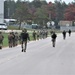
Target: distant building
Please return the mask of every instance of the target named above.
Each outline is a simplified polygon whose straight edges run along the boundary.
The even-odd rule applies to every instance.
[[[0,23],[3,23],[4,21],[4,0],[0,0]]]
[[[61,26],[72,26],[72,23],[74,22],[70,21],[60,21],[59,24]]]
[[[68,31],[69,29],[73,31],[75,31],[75,21],[73,25],[73,21],[61,21],[57,24],[60,26],[60,30],[63,31],[63,30]]]

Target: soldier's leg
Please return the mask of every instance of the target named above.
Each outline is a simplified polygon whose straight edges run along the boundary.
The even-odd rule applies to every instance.
[[[53,43],[53,47],[55,47],[55,40]]]
[[[9,44],[9,49],[11,46],[10,41],[8,42]]]
[[[52,46],[55,47],[55,41],[56,40],[52,39]]]
[[[27,45],[27,41],[25,41],[25,47],[24,52],[26,52]]]
[[[2,44],[0,42],[0,49],[2,49]]]
[[[2,49],[3,42],[4,41],[0,40],[0,49]]]
[[[18,39],[16,42],[16,47],[18,44]]]
[[[15,46],[19,45],[18,44],[18,40],[16,38],[15,42]]]
[[[53,47],[55,47],[56,39],[54,39]]]
[[[13,40],[10,40],[10,46],[12,49],[13,45]]]
[[[21,44],[22,50],[23,53],[23,40]]]
[[[9,40],[8,44],[9,42],[9,48],[13,47],[11,45],[11,40]]]

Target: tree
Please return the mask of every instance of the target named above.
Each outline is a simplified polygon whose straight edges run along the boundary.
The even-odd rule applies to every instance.
[[[32,1],[32,5],[36,8],[40,8],[42,4],[40,1]]]
[[[49,3],[47,7],[49,9],[47,11],[49,19],[49,20],[54,21],[56,15],[55,11],[55,7],[54,3],[50,2]]]
[[[37,9],[35,13],[35,22],[42,25],[46,25],[47,15],[46,9],[47,11],[46,5],[42,5],[41,8],[37,8]]]
[[[72,21],[75,20],[75,5],[73,4],[69,4],[68,8],[65,9],[64,18],[66,20]]]
[[[59,20],[60,21],[64,19],[64,11],[67,6],[66,3],[61,1],[62,0],[59,1],[55,0],[55,5],[56,9],[55,7],[56,11],[55,10],[56,14],[55,23],[56,27],[58,27]]]
[[[22,2],[21,4],[20,2],[20,6],[19,4],[17,8],[16,7],[16,11],[14,15],[14,16],[18,21],[19,19],[20,24],[19,28],[20,30],[21,24],[23,21],[28,21],[26,20],[30,19],[31,14],[29,13],[28,6],[27,4]]]

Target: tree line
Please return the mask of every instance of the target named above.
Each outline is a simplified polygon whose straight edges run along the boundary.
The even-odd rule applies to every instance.
[[[54,3],[50,2],[48,3],[45,1],[31,1],[33,2],[25,1],[17,0],[16,2],[13,0],[5,0],[4,3],[4,18],[11,18],[9,19],[13,18],[18,20],[16,21],[20,24],[22,23],[20,22],[25,22],[29,24],[34,23],[40,24],[41,25],[46,26],[48,21],[54,21],[56,26],[57,24],[58,26],[58,22],[61,20],[63,20],[74,21],[75,19],[75,1],[72,2],[67,4],[63,1],[62,3],[61,0],[59,1],[55,0],[55,2]]]

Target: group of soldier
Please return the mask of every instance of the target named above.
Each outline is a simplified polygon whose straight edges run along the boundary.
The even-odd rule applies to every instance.
[[[21,33],[15,32],[10,32],[8,35],[8,42],[9,48],[11,48],[17,46],[19,44],[21,44],[22,50],[22,52],[26,52],[27,42],[28,39],[30,42],[30,38],[29,34],[25,28],[24,31],[23,29]],[[35,31],[35,29],[32,33],[33,40],[35,40],[35,41],[40,39],[44,39],[48,37],[49,33],[47,30],[41,30]],[[53,45],[53,47],[55,47],[55,43],[57,35],[54,31],[52,31],[50,32],[51,36]],[[4,37],[1,31],[0,33],[0,49],[2,49]],[[66,37],[66,32],[65,29],[62,33],[63,35],[63,39],[67,38]],[[71,34],[71,30],[68,31],[70,37]]]
[[[18,44],[19,37],[17,32],[10,32],[8,35],[8,42],[9,48],[11,48],[17,46]],[[1,31],[0,33],[0,49],[2,49],[4,37]],[[4,41],[4,43],[5,43],[5,42]]]
[[[46,30],[42,30],[35,32],[35,29],[33,32],[33,39],[35,40],[44,39],[48,37],[48,31]]]
[[[54,48],[55,46],[57,35],[54,31],[51,31],[51,32],[52,44]],[[63,30],[62,32],[64,41],[66,38],[66,33],[68,32],[70,38],[71,34],[71,30],[70,29],[67,31]]]
[[[66,35],[67,31],[64,30],[64,31],[62,32],[63,36],[64,41],[66,39]],[[68,33],[69,35],[70,37],[71,35],[71,30],[69,29]]]
[[[8,40],[9,48],[11,48],[17,46],[18,44],[19,37],[17,32],[13,33],[15,32],[10,32],[8,35]]]
[[[30,38],[29,34],[26,29],[23,29],[21,33],[10,31],[12,32],[8,33],[8,44],[9,48],[11,48],[17,46],[19,44],[21,44],[22,46],[22,51],[23,53],[23,42],[25,45],[25,49],[26,51],[27,40],[30,40]],[[44,30],[40,30],[36,31],[34,30],[32,33],[33,40],[37,41],[35,40],[37,40],[46,38],[48,35],[48,31]],[[2,49],[4,37],[2,32],[0,32],[0,49]],[[25,44],[25,42],[26,42],[26,43]]]

